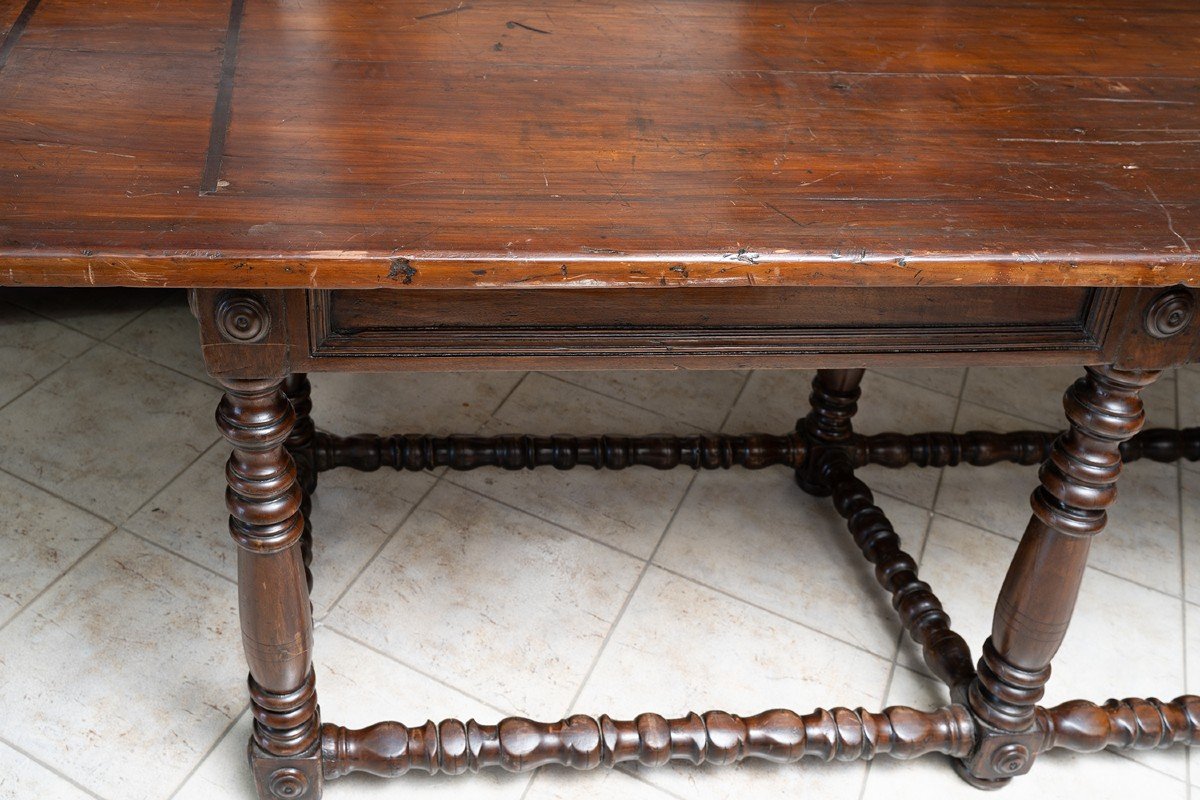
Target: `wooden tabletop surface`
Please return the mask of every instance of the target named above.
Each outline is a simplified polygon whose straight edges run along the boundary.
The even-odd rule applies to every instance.
[[[788,285],[1200,285],[1200,16],[1195,0],[1080,0],[1042,3],[1013,0],[757,0],[399,0],[381,3],[335,0],[0,0],[0,284],[394,287]]]

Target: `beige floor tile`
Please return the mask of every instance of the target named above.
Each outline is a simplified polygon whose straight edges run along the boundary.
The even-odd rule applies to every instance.
[[[973,367],[969,370],[962,397],[966,401],[974,402],[994,410],[1017,415],[1029,420],[1058,429],[1067,426],[1062,401],[1064,393],[1073,382],[1084,374],[1082,367],[1069,366],[1031,368],[1023,367]],[[1175,423],[1175,398],[1174,373],[1170,372],[1142,392],[1146,408],[1148,427],[1173,427]]]
[[[1180,594],[1178,468],[1172,464],[1160,464],[1145,460],[1128,465],[1120,479],[1118,500],[1110,510],[1108,527],[1094,540],[1089,564],[1163,592]],[[1037,468],[1008,464],[998,464],[983,468],[964,466],[946,469],[936,511],[1017,540],[1022,536],[1031,514],[1029,499],[1038,482]],[[1004,430],[1031,429],[1022,420],[972,404],[964,403],[959,413],[959,431],[981,429]]]
[[[700,582],[762,606],[890,659],[894,655],[899,628],[887,593],[876,584],[872,567],[864,558],[828,498],[814,498],[799,490],[790,471],[783,468],[752,472],[711,472],[698,476],[655,557],[656,563]],[[908,553],[919,556],[928,520],[928,511],[881,495],[877,500],[896,528]]]
[[[170,290],[152,289],[105,288],[70,289],[57,288],[4,288],[0,293],[1,299],[57,321],[75,330],[97,339],[104,339],[170,294]]]
[[[206,370],[201,356],[199,327],[188,306],[185,293],[180,291],[171,295],[114,334],[109,340],[110,344],[164,366],[189,375],[207,383],[215,383]]]
[[[904,367],[902,368],[872,368],[871,372],[895,378],[931,389],[955,397],[959,395],[967,368],[924,368]]]
[[[219,397],[217,390],[103,344],[81,359],[71,363],[0,411],[0,466],[111,521],[122,522],[219,437],[212,417]]]
[[[525,375],[519,372],[468,373],[412,373],[386,374],[344,373],[321,373],[310,376],[314,406],[313,417],[318,427],[342,435],[365,433],[393,434],[406,433],[471,433],[478,429],[500,405]]]
[[[1038,481],[1037,467],[1002,463],[984,467],[964,465],[945,469],[936,507],[936,511],[1013,538],[1020,538],[1030,517],[1029,498]],[[1041,425],[975,404],[963,401],[959,411],[955,432],[963,433],[975,430],[1012,431],[1023,430],[1055,431],[1053,427]]]
[[[424,671],[444,677],[448,683],[507,710],[530,716],[560,716],[585,675],[643,565],[637,560],[461,488],[443,483],[431,492],[329,616],[329,625]]]
[[[549,373],[555,377],[657,413],[672,420],[709,431],[718,430],[746,380],[746,372],[698,370],[643,370],[639,371],[585,371]]]
[[[491,725],[504,715],[327,629],[318,627],[314,651],[314,663],[323,721],[357,729],[390,718],[408,725],[419,725],[428,719],[473,718]],[[326,796],[331,800],[362,800],[366,798],[393,798],[473,800],[518,800],[524,791],[530,776],[509,774],[500,770],[488,770],[478,774],[449,777],[414,773],[390,781],[367,775],[351,775],[329,784]],[[173,800],[255,800],[254,785],[245,761],[245,750],[250,731],[250,716],[247,711],[184,785]]]
[[[1102,572],[1087,569],[1071,626],[1061,650],[1053,661],[1054,673],[1046,689],[1045,706],[1080,698],[1101,702],[1111,697],[1174,697],[1183,692],[1184,676],[1179,641],[1183,630],[1181,601]],[[974,527],[938,516],[932,525],[921,566],[924,578],[932,585],[953,620],[953,627],[969,643],[975,656],[991,629],[993,606],[1017,543]],[[1143,752],[1129,756],[1182,779],[1182,756],[1177,753]],[[906,637],[899,661],[906,666],[923,669],[918,648]]]
[[[751,714],[783,706],[804,713],[818,707],[880,705],[890,664],[882,659],[653,567],[645,576],[573,711],[628,719],[647,711],[671,717],[718,708],[736,714]],[[728,798],[854,797],[862,781],[863,766],[810,764],[783,767],[756,761],[729,767],[675,765],[638,771],[643,779],[680,797],[713,800]]]
[[[1193,471],[1185,469],[1180,474],[1182,493],[1182,539],[1184,562],[1184,572],[1185,598],[1191,602],[1200,602],[1200,475]]]
[[[43,589],[59,576],[112,529],[112,525],[6,473],[0,473],[0,494],[4,499],[4,514],[0,522],[0,625],[6,622]]]
[[[1112,753],[1076,754],[1063,751],[1054,751],[1040,757],[1029,774],[1016,779],[1001,791],[1005,798],[1037,800],[1127,800],[1131,798],[1152,798],[1166,800],[1182,800],[1188,796],[1185,782]],[[934,755],[903,763],[886,757],[872,764],[863,800],[892,800],[896,798],[919,800],[934,797],[944,800],[976,800],[982,793],[957,777],[948,758]],[[902,669],[897,669],[887,703],[931,708],[944,704],[945,700],[936,682]]]
[[[322,473],[313,506],[314,544],[314,587],[312,599],[316,616],[322,617],[417,502],[432,485],[436,478],[422,473],[397,474],[390,470],[364,474],[347,469]],[[160,493],[126,524],[127,528],[235,581],[237,577],[237,549],[227,533],[228,513],[224,504],[225,479],[224,466],[230,450],[224,442],[219,442]]]
[[[1195,427],[1200,426],[1200,364],[1193,364],[1179,369],[1177,373],[1179,413],[1179,423],[1181,427]],[[1200,462],[1182,461],[1186,470],[1200,472]]]
[[[694,474],[690,469],[659,471],[641,467],[618,472],[581,467],[565,472],[548,467],[535,470],[509,471],[491,468],[449,474],[448,479],[569,529],[611,545],[643,559],[650,556]],[[695,433],[680,423],[536,373],[529,376],[483,429],[484,433],[582,434],[601,433],[645,434],[666,432]]]
[[[668,800],[673,796],[619,770],[600,770],[580,772],[566,768],[550,767],[539,770],[524,800],[578,800],[583,797],[592,800]]]
[[[957,401],[952,397],[869,371],[862,382],[863,394],[854,423],[855,429],[865,434],[898,431],[908,433],[933,430],[948,430],[952,426]],[[758,371],[753,374],[724,427],[727,432],[761,431],[778,434],[794,429],[797,419],[807,414],[812,371]],[[938,480],[938,470],[905,469],[895,470],[878,467],[866,467],[860,475],[874,490],[905,499],[924,508],[932,505]]]
[[[165,797],[217,740],[241,709],[245,673],[240,648],[234,594],[226,582],[126,533],[120,531],[81,562],[0,633],[0,734],[103,796],[133,800]]]
[[[88,800],[91,796],[23,754],[0,742],[0,800],[24,800],[28,798],[38,798],[38,800]]]
[[[1189,694],[1200,694],[1200,608],[1188,601],[1185,605],[1185,617],[1186,635],[1184,648],[1187,669],[1186,682],[1186,689]],[[1190,765],[1189,775],[1192,786],[1200,787],[1200,748],[1193,747],[1187,752]],[[1162,697],[1168,697],[1165,692]]]
[[[8,402],[31,387],[38,381],[94,344],[93,340],[60,324],[36,315],[15,306],[0,302],[0,406]]]

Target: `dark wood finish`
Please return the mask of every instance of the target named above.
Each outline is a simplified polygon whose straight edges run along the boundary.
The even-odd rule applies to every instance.
[[[967,686],[975,676],[968,644],[950,626],[951,621],[929,584],[919,579],[916,560],[902,549],[900,539],[883,510],[874,504],[873,494],[864,482],[855,476],[849,458],[836,451],[825,451],[816,458],[824,481],[831,487],[834,507],[847,522],[856,545],[874,566],[877,582],[890,594],[903,628],[922,649],[923,659],[933,673],[949,687],[952,698],[959,702],[965,700]]]
[[[250,670],[250,695],[254,723],[249,755],[261,797],[320,797],[323,780],[319,762],[320,732],[312,660],[312,618],[301,548],[305,522],[301,513],[302,491],[296,479],[296,466],[285,448],[295,422],[295,414],[278,381],[228,381],[217,415],[220,430],[233,449],[226,469],[230,532],[238,547],[238,581],[243,644]]]
[[[825,446],[842,445],[850,441],[853,434],[852,419],[857,410],[857,401],[861,395],[860,383],[865,373],[863,369],[845,370],[819,370],[813,381],[808,415],[797,423],[797,430],[803,433],[810,445],[807,461],[796,469],[796,480],[803,490],[816,496],[830,496],[833,492],[833,485],[823,470]]]
[[[313,576],[311,568],[313,543],[311,518],[312,496],[316,489],[319,472],[315,457],[316,429],[312,417],[311,385],[305,374],[297,373],[288,376],[284,381],[282,388],[293,408],[296,418],[285,445],[297,468],[297,481],[303,493],[300,510],[304,525],[301,540],[301,549],[305,570],[307,586],[311,593],[313,585]]]
[[[1184,0],[1083,0],[1070,6],[1014,0],[862,0],[797,10],[793,2],[486,0],[439,8],[411,0],[379,4],[325,0],[198,0],[185,4],[0,1],[0,285],[188,286],[207,364],[226,389],[217,420],[233,451],[227,470],[230,529],[239,549],[239,593],[254,725],[249,754],[260,797],[318,799],[325,780],[357,769],[379,774],[635,762],[839,759],[950,753],[975,785],[996,786],[1054,746],[1086,751],[1198,743],[1200,697],[1036,706],[1072,611],[1091,536],[1100,531],[1122,460],[1200,457],[1197,430],[1142,434],[1139,391],[1157,371],[1200,358],[1195,237],[1200,225],[1200,80],[1193,47],[1200,7]],[[828,494],[932,669],[951,689],[946,709],[771,711],[745,719],[722,713],[626,721],[578,716],[559,722],[381,724],[358,732],[320,723],[312,661],[310,500],[321,468],[762,467],[788,465],[808,492]],[[331,370],[618,368],[820,367],[808,417],[784,436],[331,436],[315,432],[306,371]],[[978,667],[855,468],[866,464],[940,466],[1045,460],[1031,521],[1010,568]],[[857,434],[851,425],[864,366],[879,364],[1091,364],[1067,398],[1068,432]]]
[[[902,549],[900,539],[882,509],[875,505],[871,490],[855,476],[847,447],[854,437],[852,420],[857,409],[864,369],[847,370],[819,370],[813,380],[809,414],[796,425],[807,441],[806,460],[796,471],[797,482],[804,491],[817,496],[832,496],[834,507],[847,522],[856,545],[875,568],[878,583],[889,592],[903,627],[922,649],[925,663],[950,689],[953,700],[963,702],[967,686],[975,676],[969,648],[963,639],[950,629],[950,618],[929,585],[918,578],[916,560]]]
[[[632,720],[576,715],[556,723],[540,723],[520,718],[508,718],[493,726],[453,719],[412,728],[389,721],[359,731],[326,724],[322,730],[325,771],[329,779],[358,771],[394,778],[413,770],[433,773],[459,774],[495,766],[515,773],[553,764],[584,770],[630,762],[658,767],[672,760],[725,765],[752,758],[788,764],[807,757],[830,761],[869,760],[884,754],[904,760],[935,752],[964,757],[974,745],[974,722],[964,706],[956,705],[930,712],[895,706],[877,714],[850,708],[818,709],[804,716],[781,708],[745,718],[717,711],[671,719],[645,713]]]
[[[541,291],[495,290],[328,291],[310,293],[308,319],[299,319],[300,300],[288,298],[293,340],[308,335],[311,358],[293,354],[293,369],[344,369],[352,358],[354,369],[390,369],[401,359],[407,369],[490,369],[515,366],[576,368],[683,367],[716,368],[823,366],[835,359],[858,364],[910,355],[915,362],[931,362],[935,355],[972,363],[1010,363],[1025,352],[1039,352],[1045,361],[1078,364],[1098,362],[1120,293],[1115,290],[1066,288],[860,289],[770,286],[687,289],[557,289]]]
[[[796,469],[806,462],[807,443],[799,433],[677,436],[666,434],[638,436],[607,434],[593,436],[513,434],[493,436],[400,434],[388,436],[369,434],[342,437],[320,431],[314,435],[313,451],[318,471],[344,467],[370,472],[387,467],[398,470],[419,471],[447,467],[458,472],[492,466],[512,470],[546,467],[568,469],[580,466],[611,470],[642,466],[664,470],[684,466],[696,469],[726,469],[737,466],[755,470],[780,465]],[[1035,466],[1046,460],[1059,433],[1036,431],[996,432],[972,431],[964,433],[936,432],[912,434],[890,433],[870,435],[852,434],[842,448],[854,468],[874,464],[892,468],[904,467],[985,466],[1004,462]],[[1146,430],[1120,445],[1120,452],[1124,463],[1145,459],[1164,463],[1200,460],[1200,428]]]
[[[1030,769],[1035,752],[1013,735],[1036,731],[1035,706],[1050,675],[1050,664],[1065,635],[1083,574],[1092,537],[1102,531],[1106,523],[1106,509],[1116,497],[1115,484],[1121,469],[1120,442],[1136,435],[1145,420],[1139,392],[1159,375],[1154,371],[1134,372],[1105,367],[1092,368],[1067,391],[1063,402],[1071,428],[1056,441],[1040,472],[1041,485],[1032,494],[1033,515],[1013,559],[997,601],[991,637],[984,646],[977,677],[969,689],[970,707],[989,734],[963,764],[965,774],[979,783],[1005,781]]]
[[[591,436],[552,435],[548,436],[520,435],[479,436],[471,435],[434,436],[414,434],[383,437],[370,434],[342,437],[321,433],[316,435],[316,463],[319,471],[348,466],[361,471],[374,471],[386,466],[398,470],[419,471],[447,467],[454,470],[468,470],[490,466],[512,470],[552,467],[562,470],[580,466],[616,470],[642,466],[663,470],[685,465],[694,469],[726,469],[736,466],[757,469],[780,464],[797,467],[804,461],[805,444],[798,435],[749,434],[740,436],[712,435],[674,436],[665,434],[646,436],[605,435]]]
[[[718,711],[672,719],[649,713],[628,721],[576,715],[556,723],[541,723],[521,718],[508,718],[493,726],[450,719],[414,727],[387,721],[358,731],[328,724],[322,726],[322,746],[326,777],[333,779],[356,771],[397,778],[411,771],[457,775],[491,767],[518,773],[553,764],[585,770],[631,762],[656,767],[677,759],[693,764],[732,764],[751,757],[786,764],[808,758],[843,762],[872,759],[884,755],[906,760],[935,752],[964,758],[975,746],[977,723],[965,705],[955,704],[930,712],[895,706],[878,713],[848,708],[818,709],[804,716],[781,708],[745,718]],[[1200,697],[1184,695],[1168,703],[1153,699],[1110,700],[1102,706],[1078,699],[1050,709],[1037,708],[1036,754],[1058,748],[1082,752],[1160,749],[1174,744],[1200,744]]]
[[[752,4],[707,0],[672,0],[668,3],[474,0],[445,16],[426,2],[363,3],[245,0],[196,0],[183,9],[172,4],[62,0],[37,6],[8,47],[0,78],[6,113],[0,121],[0,280],[6,284],[448,288],[669,286],[1195,285],[1200,208],[1195,111],[1200,95],[1191,31],[1200,27],[1200,8],[1182,0],[1087,0],[1081,4],[875,0],[799,9],[784,0]]]

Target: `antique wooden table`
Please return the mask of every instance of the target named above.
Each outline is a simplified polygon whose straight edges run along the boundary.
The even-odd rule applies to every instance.
[[[1102,530],[1123,460],[1200,458],[1199,431],[1142,431],[1140,391],[1163,370],[1197,358],[1200,206],[1200,7],[1190,0],[1082,0],[1068,5],[1017,0],[874,0],[822,2],[491,0],[186,0],[170,1],[0,0],[0,285],[189,287],[209,369],[226,386],[217,419],[233,450],[227,473],[255,727],[248,751],[262,798],[320,797],[325,782],[356,769],[387,775],[565,764],[585,769],[625,762],[902,758],[945,752],[974,785],[1000,786],[1049,749],[1149,748],[1200,742],[1200,697],[1037,706],[1075,602],[1091,538]],[[575,717],[559,722],[381,724],[358,732],[320,721],[311,657],[309,498],[323,469],[572,468],[787,466],[806,492],[830,496],[932,671],[949,686],[943,709],[768,711],[757,716]],[[314,429],[306,371],[616,368],[819,368],[808,413],[793,432],[736,436],[331,436]],[[977,664],[855,469],[867,464],[931,466],[1043,462],[1030,520],[996,605],[994,628]],[[1066,433],[860,434],[850,428],[863,366],[882,364],[1079,364],[1083,376],[1065,393]]]

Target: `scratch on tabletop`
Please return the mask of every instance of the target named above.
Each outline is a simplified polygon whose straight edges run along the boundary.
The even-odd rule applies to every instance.
[[[450,15],[472,9],[471,4],[461,3],[458,6],[442,10],[421,15],[415,17],[416,20],[423,20]]]
[[[1172,216],[1166,204],[1161,201],[1152,187],[1147,187],[1149,192],[1166,218],[1167,226],[1169,230],[1181,243],[1187,252],[1191,253],[1192,249],[1188,241],[1175,229]]]

